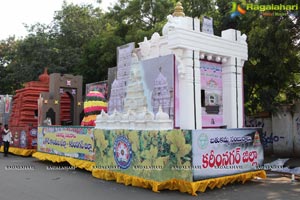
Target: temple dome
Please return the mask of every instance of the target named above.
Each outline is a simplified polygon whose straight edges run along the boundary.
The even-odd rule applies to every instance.
[[[163,112],[162,108],[160,105],[158,111],[156,115],[156,120],[162,120],[160,121],[169,120],[169,115],[167,113]]]
[[[47,72],[47,68],[45,68],[44,71],[44,73],[39,76],[39,81],[40,81],[44,83],[49,83],[49,76]]]

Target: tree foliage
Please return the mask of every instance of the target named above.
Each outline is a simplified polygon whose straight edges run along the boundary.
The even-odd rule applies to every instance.
[[[126,43],[134,41],[137,42],[142,41],[145,37],[149,37],[155,32],[160,32],[163,26],[166,21],[166,15],[171,14],[175,4],[175,0],[168,1],[162,0],[120,0],[110,11],[106,16],[109,21],[114,21],[110,24],[116,26],[116,35],[124,38]]]
[[[14,37],[10,37],[6,40],[0,41],[0,94],[10,94],[15,89],[20,87],[20,82],[10,75],[13,73],[11,69],[8,66],[14,65],[16,61],[17,49],[18,45],[20,41],[16,40],[15,39]]]
[[[137,43],[143,41],[144,37],[150,38],[155,31],[160,33],[168,15],[173,13],[177,0],[120,0],[105,13],[100,8],[89,5],[77,5],[64,3],[61,9],[55,13],[52,23],[47,25],[38,23],[33,25],[27,26],[29,35],[23,39],[8,38],[0,43],[0,93],[12,93],[22,87],[23,83],[37,79],[39,74],[43,71],[44,67],[48,67],[50,73],[69,73],[77,75],[82,75],[85,83],[105,80],[107,76],[107,68],[116,66],[116,47],[131,42]],[[293,15],[267,17],[261,15],[260,11],[249,11],[244,15],[234,18],[230,17],[232,5],[229,0],[181,0],[186,16],[198,17],[209,16],[213,17],[215,34],[220,36],[222,30],[230,28],[238,29],[247,36],[249,58],[244,67],[245,109],[247,114],[253,114],[262,110],[273,111],[280,103],[292,103],[299,98],[300,93],[299,88],[300,77],[299,72],[299,29],[299,14]],[[295,4],[293,0],[247,0],[257,4]],[[238,2],[243,6],[244,0]]]
[[[245,63],[244,72],[246,109],[247,113],[253,114],[260,111],[265,111],[274,112],[279,104],[291,104],[299,99],[300,91],[296,74],[300,72],[299,55],[299,45],[295,45],[299,39],[299,34],[300,28],[298,19],[290,15],[278,17],[274,16],[273,17],[261,16],[260,13],[256,13],[256,17],[247,22],[252,26],[244,28],[248,37],[249,61]],[[285,1],[261,1],[262,4],[271,4],[288,3]]]

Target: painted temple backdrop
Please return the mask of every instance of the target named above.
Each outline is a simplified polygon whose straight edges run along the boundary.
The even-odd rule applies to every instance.
[[[175,113],[174,105],[175,95],[175,84],[174,79],[175,73],[174,54],[168,55],[142,61],[142,77],[144,81],[145,89],[145,96],[147,97],[147,101],[148,109],[155,114],[158,112],[159,106],[161,106],[163,111],[169,115],[170,119],[174,119]]]

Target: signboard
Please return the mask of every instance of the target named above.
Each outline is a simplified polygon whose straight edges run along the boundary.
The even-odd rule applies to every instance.
[[[11,145],[11,146],[24,149],[36,149],[37,147],[37,129],[31,126],[24,126],[16,127],[18,126],[14,126],[10,128],[12,134],[12,138],[13,142]]]
[[[110,88],[109,100],[108,109],[108,113],[110,114],[115,110],[120,111],[118,112],[123,112],[124,106],[123,101],[124,103],[124,99],[126,96],[126,92],[128,83],[130,76],[132,54],[134,47],[134,43],[128,43],[128,44],[117,47],[117,77],[114,81],[118,81],[118,84],[114,84],[116,88]],[[114,89],[115,93],[113,91]]]
[[[10,113],[11,105],[11,99],[13,99],[9,96],[7,94],[4,98],[5,102],[5,113]]]
[[[201,96],[202,118],[202,127],[218,127],[223,125],[223,113],[222,90],[222,68],[221,64],[204,61],[200,61],[201,79]]]
[[[97,91],[100,92],[104,95],[105,99],[108,99],[108,85],[107,81],[100,81],[102,82],[97,82],[86,84],[86,96],[89,92],[93,91]]]
[[[211,178],[241,173],[250,171],[259,170],[263,163],[263,147],[261,144],[259,132],[255,129],[210,129],[196,130],[192,132],[193,170],[193,177],[194,181]]]
[[[0,123],[4,124],[8,124],[9,122],[10,115],[11,111],[12,99],[12,95],[0,95]]]
[[[202,22],[202,32],[210,34],[214,35],[212,34],[214,34],[213,25],[213,18],[205,16],[204,15]]]
[[[48,153],[80,159],[94,161],[94,135],[92,127],[58,127],[51,126],[47,127],[38,127],[38,146],[37,151]]]
[[[115,171],[134,176],[150,180],[161,181],[169,180],[174,178],[192,182],[191,157],[192,151],[191,138],[191,131],[175,130],[162,131],[154,130],[149,131],[141,130],[109,130],[95,129],[94,133],[95,135],[96,152],[95,160],[97,169]]]

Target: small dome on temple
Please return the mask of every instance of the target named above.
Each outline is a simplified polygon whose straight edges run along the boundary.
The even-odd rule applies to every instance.
[[[47,72],[47,68],[44,68],[44,73],[39,76],[39,81],[43,82],[44,83],[49,83],[49,76]]]
[[[108,115],[103,109],[100,114],[101,115],[97,115],[97,118],[107,120],[108,119]]]
[[[163,112],[162,108],[163,107],[159,106],[159,109],[156,115],[156,120],[169,120],[169,115],[167,113]]]
[[[179,16],[184,17],[185,15],[184,11],[183,13],[183,8],[181,3],[179,1],[178,3],[177,1],[176,6],[174,10],[174,13],[172,15],[175,17],[181,17]]]
[[[151,41],[156,42],[158,42],[160,38],[160,37],[159,33],[156,32],[152,34],[154,35],[151,36]]]
[[[146,110],[145,119],[146,120],[154,120],[154,116],[153,112],[147,111]]]

